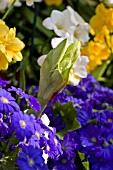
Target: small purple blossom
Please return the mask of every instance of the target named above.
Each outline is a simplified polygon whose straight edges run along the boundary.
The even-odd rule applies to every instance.
[[[10,95],[12,94],[8,92],[4,89],[0,89],[0,112],[7,114],[13,113],[15,111],[19,111],[20,109],[18,105],[15,101],[15,99]]]
[[[12,122],[12,128],[15,132],[16,130],[16,137],[22,141],[26,138],[25,137],[28,139],[30,138],[33,133],[34,129],[34,126],[32,121],[30,120],[32,120],[29,115],[25,114],[20,111],[21,112],[13,112],[15,113],[11,116]]]
[[[29,170],[37,170],[35,169],[42,170],[48,170],[47,165],[45,165],[44,160],[42,156],[42,150],[37,148],[32,147],[34,146],[29,145],[29,146],[24,145],[22,146],[22,150],[23,151],[19,152],[18,156],[19,154],[19,158],[17,158],[16,163],[19,167],[19,170],[24,170],[22,169]]]

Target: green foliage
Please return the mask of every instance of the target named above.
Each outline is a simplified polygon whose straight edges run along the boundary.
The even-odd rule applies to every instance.
[[[80,129],[80,125],[78,121],[77,120],[77,116],[76,111],[74,107],[74,104],[71,102],[67,102],[66,104],[62,104],[59,102],[57,102],[54,106],[53,104],[54,117],[59,116],[57,115],[61,115],[63,119],[62,120],[62,124],[65,124],[66,126],[64,129],[59,132],[58,133],[59,136],[62,137],[69,131],[78,129],[79,127]]]

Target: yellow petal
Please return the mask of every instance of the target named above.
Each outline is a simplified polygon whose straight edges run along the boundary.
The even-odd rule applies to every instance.
[[[3,53],[0,51],[0,70],[6,70],[8,67],[8,61]]]
[[[25,44],[18,38],[14,38],[12,41],[8,42],[7,41],[6,48],[8,50],[16,51],[16,52],[20,51],[24,48]]]
[[[6,53],[6,57],[9,63],[10,62],[11,62],[14,55],[14,52],[12,51],[7,50]]]
[[[9,31],[8,25],[7,27],[5,24],[0,24],[0,36],[3,35],[1,36],[6,36],[6,35]]]
[[[44,0],[47,5],[56,5],[57,6],[61,4],[63,0]]]
[[[15,61],[20,61],[24,58],[23,57],[22,55],[21,52],[15,52],[13,58]]]

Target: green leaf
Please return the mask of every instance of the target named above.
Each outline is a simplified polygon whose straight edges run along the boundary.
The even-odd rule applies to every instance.
[[[66,104],[62,104],[59,102],[58,102],[54,105],[53,106],[54,116],[57,117],[55,116],[61,115],[63,119],[62,120],[62,124],[65,124],[66,126],[64,129],[59,132],[58,133],[59,137],[63,137],[68,131],[75,130],[81,127],[80,126],[80,125],[78,121],[77,120],[77,116],[76,111],[74,107],[74,104],[71,102],[67,102]]]
[[[39,85],[38,100],[40,101],[42,108],[60,91],[65,87],[68,82],[69,78],[69,74],[74,62],[79,55],[80,51],[80,42],[78,41],[72,44],[68,47],[68,41],[69,40],[65,39],[55,48],[50,51],[47,56],[40,70],[40,80]]]
[[[84,168],[84,170],[90,170],[89,167],[89,162],[88,161],[84,161],[85,159],[85,154],[81,152],[78,151],[78,154]]]
[[[89,166],[89,162],[84,162],[82,163],[84,168],[86,169],[84,170],[90,170]]]
[[[108,65],[110,64],[110,60],[106,60],[102,65],[97,67],[91,74],[99,81],[103,80],[102,79],[102,77]]]

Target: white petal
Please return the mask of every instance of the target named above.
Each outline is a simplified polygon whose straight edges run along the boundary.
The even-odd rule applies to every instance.
[[[39,66],[43,66],[42,65],[47,55],[44,55],[40,56],[37,60],[37,64],[38,62]]]
[[[43,114],[41,118],[42,121],[44,125],[48,126],[50,123],[50,121],[47,115],[45,114]]]
[[[33,0],[26,0],[26,4],[29,6],[32,6],[34,4]]]
[[[59,43],[65,39],[63,38],[53,38],[51,41],[52,48],[56,48]]]
[[[76,25],[77,25],[81,23],[84,23],[84,21],[82,17],[76,12],[73,10],[74,9],[69,6],[67,6],[67,8],[69,11],[71,15],[71,20],[75,26]]]
[[[50,17],[49,17],[45,19],[42,24],[44,24],[42,25],[48,29],[52,30],[54,27],[54,25]]]

